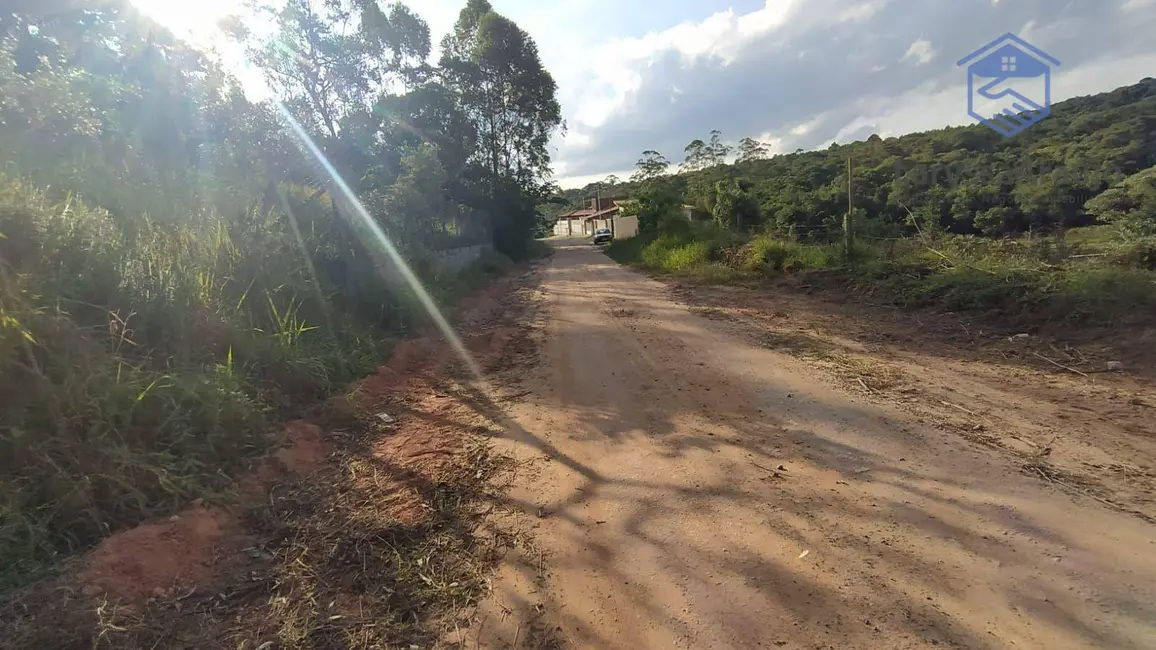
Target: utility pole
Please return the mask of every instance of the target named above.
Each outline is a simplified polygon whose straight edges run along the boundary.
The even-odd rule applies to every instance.
[[[849,155],[847,164],[848,184],[848,210],[844,220],[844,248],[845,258],[849,260],[852,254],[853,244],[853,183],[852,176],[853,168],[851,155]]]
[[[596,193],[594,209],[594,215],[596,216],[601,210],[601,183],[596,183]],[[592,221],[595,232],[598,228],[598,222],[597,218],[592,219]]]

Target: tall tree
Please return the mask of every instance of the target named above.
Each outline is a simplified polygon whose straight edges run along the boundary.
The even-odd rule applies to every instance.
[[[759,141],[749,137],[744,137],[739,144],[736,162],[744,162],[766,158],[769,152],[767,145]]]
[[[731,147],[722,141],[722,135],[720,130],[715,129],[710,132],[710,140],[707,146],[707,153],[706,157],[707,165],[711,167],[724,164],[731,151]]]
[[[494,11],[487,0],[468,0],[452,30],[442,42],[441,74],[445,84],[455,92],[461,110],[471,124],[477,139],[477,146],[471,160],[477,168],[494,226],[495,245],[516,256],[529,241],[537,220],[535,203],[548,192],[547,180],[550,174],[549,140],[563,125],[555,80],[542,65],[537,47],[532,38],[512,21]]]
[[[631,175],[630,180],[634,182],[646,181],[664,176],[667,172],[670,163],[663,155],[656,151],[652,150],[647,150],[642,153],[642,157],[636,162],[636,166],[637,170]]]
[[[1127,238],[1135,238],[1156,236],[1156,166],[1133,175],[1087,202],[1086,210],[1102,221],[1116,225]]]
[[[746,184],[737,179],[717,181],[715,188],[716,194],[712,211],[712,216],[718,225],[731,228],[742,229],[754,225],[758,218],[759,213],[757,203],[750,197]]]
[[[684,161],[680,165],[680,171],[685,172],[697,171],[709,165],[711,154],[707,144],[700,139],[695,139],[688,144],[684,149]]]
[[[393,183],[381,193],[379,206],[384,221],[407,240],[428,243],[438,230],[442,228],[451,217],[451,206],[445,191],[447,176],[433,145],[423,143],[405,151],[400,160],[401,172]]]
[[[443,76],[457,92],[466,114],[473,123],[479,138],[478,161],[484,165],[490,177],[510,176],[528,190],[549,174],[550,157],[547,147],[550,138],[562,125],[560,106],[556,98],[556,83],[542,65],[537,46],[529,35],[509,19],[495,12],[486,0],[470,0],[461,12],[452,32],[443,39],[441,65]]]
[[[264,73],[268,84],[299,121],[315,134],[336,141],[345,124],[352,118],[364,116],[378,93],[394,82],[412,78],[412,67],[422,65],[430,53],[429,27],[401,4],[394,5],[391,15],[386,15],[375,2],[360,0],[288,0],[282,5],[262,5],[259,10],[271,18],[277,29],[273,35],[250,43],[251,56]]]

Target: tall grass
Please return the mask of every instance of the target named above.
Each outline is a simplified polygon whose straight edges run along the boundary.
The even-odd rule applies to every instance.
[[[662,231],[614,241],[606,253],[618,261],[651,269],[714,282],[722,282],[760,277],[784,271],[798,271],[831,267],[839,264],[838,250],[833,246],[782,241],[766,236],[747,238],[709,223],[672,222]]]
[[[28,580],[57,557],[87,547],[114,530],[172,511],[191,498],[210,495],[226,486],[233,471],[266,448],[271,421],[294,414],[344,384],[371,371],[393,340],[423,320],[421,309],[357,239],[334,222],[329,206],[288,197],[287,211],[261,209],[259,201],[230,215],[212,210],[158,220],[148,216],[114,215],[71,195],[52,197],[22,182],[0,179],[0,404],[0,587]],[[491,255],[463,273],[443,273],[429,266],[422,277],[436,297],[448,302],[504,268],[509,260]]]
[[[674,228],[614,242],[606,252],[617,261],[712,283],[758,280],[780,274],[836,270],[834,281],[899,305],[932,306],[954,310],[996,311],[1021,317],[1102,325],[1150,319],[1156,311],[1155,245],[1146,241],[1123,241],[1104,228],[1077,229],[1064,239],[1053,236],[1004,239],[941,235],[931,239],[859,240],[848,259],[839,245],[805,243],[761,235],[742,238],[707,224],[679,224]]]

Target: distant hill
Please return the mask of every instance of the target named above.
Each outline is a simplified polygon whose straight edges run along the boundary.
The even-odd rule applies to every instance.
[[[757,219],[744,219],[777,231],[792,230],[801,236],[829,237],[847,210],[847,162],[851,158],[853,197],[861,232],[889,237],[907,228],[907,209],[951,232],[1002,234],[1088,224],[1092,219],[1083,212],[1085,202],[1127,176],[1156,165],[1156,79],[1147,78],[1136,84],[1092,96],[1074,98],[1054,105],[1051,116],[1015,137],[1005,138],[981,125],[948,128],[883,139],[878,136],[824,150],[782,155],[665,177],[665,182],[686,201],[710,212],[717,200],[720,180],[738,184],[758,208]],[[596,185],[563,193],[574,204],[595,193]],[[617,185],[615,195],[631,195],[639,189],[636,182]],[[673,169],[680,159],[668,151]]]

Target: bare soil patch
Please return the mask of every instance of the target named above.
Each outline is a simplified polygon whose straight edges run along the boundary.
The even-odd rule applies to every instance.
[[[678,284],[671,288],[675,296],[699,313],[731,323],[737,332],[773,349],[803,358],[828,371],[840,384],[871,399],[891,402],[944,430],[1015,456],[1026,474],[1085,495],[1149,521],[1156,522],[1156,389],[1156,358],[1152,356],[1154,329],[1136,328],[1115,331],[1056,323],[1036,328],[978,314],[907,310],[871,304],[834,291],[813,292],[790,281],[771,285],[745,287]]]

